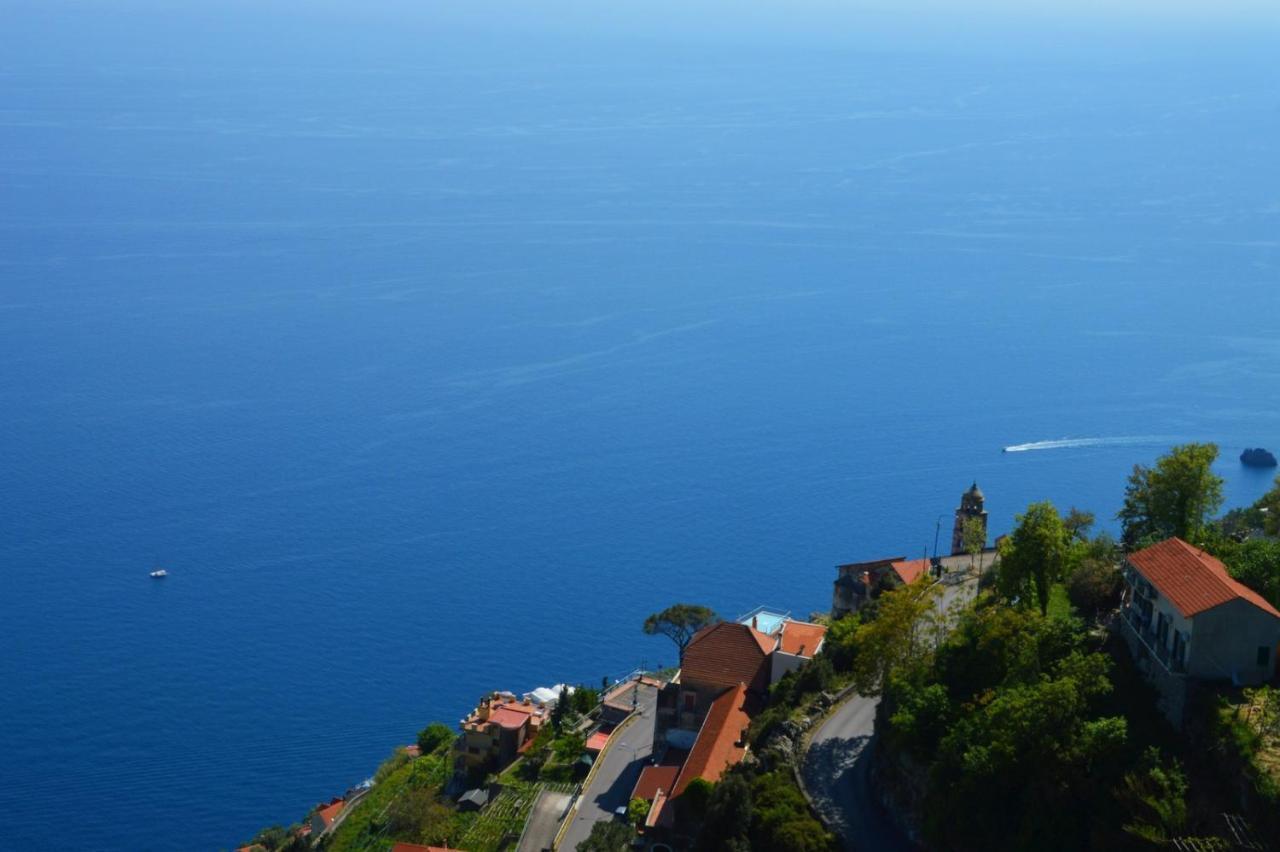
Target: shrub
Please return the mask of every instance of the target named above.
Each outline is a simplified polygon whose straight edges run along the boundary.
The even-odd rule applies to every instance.
[[[1069,576],[1066,585],[1069,600],[1082,614],[1091,617],[1110,609],[1118,603],[1122,580],[1118,567],[1114,562],[1101,558],[1085,557]]]
[[[444,724],[436,722],[429,725],[420,732],[417,737],[417,743],[423,755],[430,754],[447,744],[451,744],[455,738],[455,733],[451,728]]]

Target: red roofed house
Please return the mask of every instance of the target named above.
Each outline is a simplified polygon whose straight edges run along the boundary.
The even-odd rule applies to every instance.
[[[653,829],[666,830],[675,827],[681,796],[695,779],[702,779],[713,783],[719,781],[728,769],[742,760],[747,751],[746,736],[750,720],[748,708],[752,701],[744,682],[735,687],[722,692],[712,703],[695,736],[692,749],[687,755],[680,754],[681,764],[675,765],[665,764],[645,767],[631,795],[632,799],[639,798],[651,802],[651,808],[645,823],[646,835]]]
[[[456,767],[470,773],[500,771],[511,763],[533,739],[550,718],[546,707],[527,700],[519,701],[512,694],[495,692],[481,701],[480,705],[461,724],[463,735],[457,746]]]
[[[1161,708],[1175,725],[1181,722],[1188,679],[1229,681],[1238,684],[1259,684],[1275,675],[1277,647],[1280,643],[1280,612],[1257,593],[1230,577],[1221,561],[1176,537],[1129,555],[1125,567],[1126,588],[1122,605],[1121,628],[1136,662],[1160,693]]]
[[[310,820],[311,833],[318,837],[330,828],[345,806],[345,801],[340,798],[334,798],[329,803],[319,805]]]
[[[894,564],[904,561],[906,557],[895,557],[866,562],[845,564],[837,566],[838,576],[834,586],[831,615],[833,619],[838,619],[857,611],[878,594],[879,587],[886,574],[890,573]]]
[[[746,751],[746,734],[750,719],[747,707],[749,701],[746,684],[739,684],[736,688],[724,692],[713,703],[701,726],[693,746],[676,780],[672,798],[678,798],[694,779],[700,778],[713,783],[719,781],[726,770],[741,761]]]
[[[771,678],[770,656],[777,643],[777,639],[745,623],[720,622],[698,631],[685,649],[680,674],[659,692],[655,725],[654,753],[660,753],[667,746],[689,751],[714,701],[727,691],[743,686],[752,704],[762,704],[766,697]]]
[[[797,670],[816,655],[823,647],[827,626],[797,621],[787,618],[782,624],[777,634],[778,644],[772,655],[771,670],[771,680],[775,682],[788,672]]]
[[[895,577],[904,584],[910,584],[926,574],[930,568],[930,559],[923,559],[894,561],[889,565]]]

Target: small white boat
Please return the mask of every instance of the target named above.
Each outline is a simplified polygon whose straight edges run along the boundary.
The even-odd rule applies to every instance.
[[[151,572],[150,573],[149,577],[158,579],[168,577],[167,569],[162,568]]]

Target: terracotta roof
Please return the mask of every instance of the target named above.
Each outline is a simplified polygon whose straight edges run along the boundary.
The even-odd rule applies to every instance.
[[[326,827],[330,825],[337,816],[343,809],[345,802],[340,799],[318,810],[318,815]]]
[[[736,687],[727,690],[713,701],[692,749],[678,777],[672,799],[681,795],[696,777],[712,782],[718,781],[727,769],[741,760],[747,749],[739,743],[750,721],[744,706],[747,688],[745,683],[739,683]]]
[[[461,852],[461,850],[453,849],[449,847],[437,847],[403,842],[399,842],[392,847],[391,852]]]
[[[655,766],[647,766],[643,769],[630,798],[640,798],[649,801],[654,801],[659,790],[669,793],[673,788],[680,771],[680,766],[659,765]]]
[[[906,556],[896,556],[887,558],[855,563],[850,563],[839,565],[836,568],[841,569],[841,573],[859,573],[864,570],[872,570],[886,567],[894,562],[906,560]]]
[[[774,648],[776,640],[746,625],[732,622],[721,622],[702,629],[695,635],[685,651],[682,663],[682,678],[730,688],[742,683],[754,686],[766,665],[768,655]],[[766,684],[762,683],[757,686],[762,689]]]
[[[907,561],[894,561],[891,566],[896,575],[905,583],[910,584],[928,571],[931,563],[927,558]]]
[[[782,628],[780,649],[785,653],[809,658],[813,657],[822,642],[827,630],[825,626],[802,622],[787,620]]]
[[[1280,612],[1256,592],[1231,578],[1221,561],[1178,538],[1172,538],[1128,556],[1128,562],[1163,595],[1168,598],[1184,617],[1189,617],[1236,599],[1243,599],[1280,619]]]
[[[674,827],[674,817],[673,808],[667,807],[669,800],[668,795],[664,792],[658,795],[653,802],[645,822],[645,828],[651,828],[655,827],[669,829]]]
[[[503,705],[505,706],[496,706],[491,710],[489,721],[508,729],[518,729],[527,724],[532,712]]]
[[[591,735],[586,741],[585,748],[588,751],[601,751],[607,743],[613,730],[598,730]]]

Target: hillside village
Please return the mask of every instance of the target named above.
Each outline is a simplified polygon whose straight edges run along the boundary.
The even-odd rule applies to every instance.
[[[802,618],[765,606],[726,620],[701,605],[678,604],[650,617],[644,631],[675,641],[680,665],[593,686],[556,684],[526,693],[490,692],[456,728],[436,724],[393,754],[371,781],[318,805],[296,827],[268,829],[238,851],[390,849],[394,852],[616,850],[1047,849],[1280,850],[1280,689],[1276,689],[1280,631],[1280,484],[1256,505],[1214,517],[1222,498],[1210,470],[1216,446],[1177,447],[1152,468],[1136,468],[1126,493],[1122,542],[1091,531],[1093,516],[1075,509],[1063,516],[1048,502],[1028,506],[1009,535],[989,544],[985,496],[975,483],[960,498],[947,554],[866,558],[835,567],[830,612]],[[1186,463],[1202,467],[1195,477],[1172,477],[1169,472]]]

